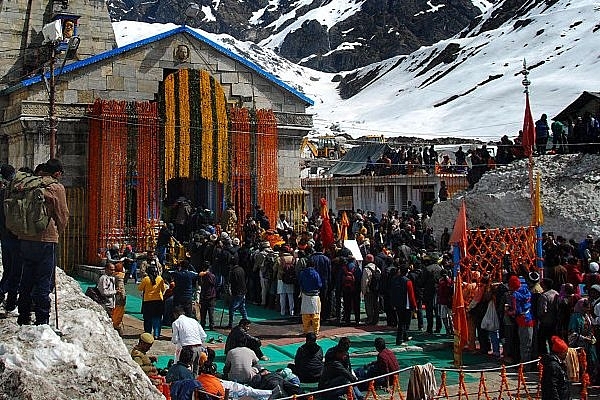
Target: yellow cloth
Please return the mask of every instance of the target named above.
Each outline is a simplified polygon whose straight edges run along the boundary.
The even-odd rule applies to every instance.
[[[565,362],[567,369],[567,374],[570,381],[575,382],[579,382],[579,364],[577,350],[574,348],[568,348],[567,354]]]
[[[314,332],[315,335],[319,335],[320,327],[320,314],[302,314],[303,331],[306,333]]]
[[[163,295],[167,288],[165,283],[161,276],[156,277],[155,285],[153,286],[149,276],[145,276],[142,280],[138,287],[139,291],[143,292],[143,301],[148,301],[163,300]]]

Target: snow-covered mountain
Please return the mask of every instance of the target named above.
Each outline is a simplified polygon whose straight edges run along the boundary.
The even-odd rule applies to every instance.
[[[514,137],[523,124],[524,100],[521,70],[526,59],[529,72],[532,111],[536,120],[543,113],[554,116],[585,91],[598,91],[600,87],[600,46],[600,2],[592,0],[503,0],[496,3],[468,27],[453,37],[419,49],[406,56],[399,55],[349,72],[326,73],[300,66],[280,57],[267,47],[236,40],[230,36],[201,32],[226,47],[250,59],[265,69],[296,87],[315,100],[313,109],[315,128],[319,133],[346,133],[356,137],[381,133],[387,137],[406,136],[423,138],[446,137],[478,138],[485,141],[496,140],[505,134]],[[121,22],[113,24],[119,46],[175,27],[171,23],[166,25]]]
[[[239,40],[247,40],[269,49],[292,61],[318,70],[334,72],[354,69],[401,54],[407,54],[424,45],[430,45],[457,33],[475,19],[490,4],[484,0],[475,1],[476,5],[470,0],[235,0],[201,0],[185,1],[163,0],[108,0],[108,6],[112,21],[131,21],[185,24],[211,33],[228,34]],[[195,5],[198,13],[195,17],[194,8],[189,5]]]

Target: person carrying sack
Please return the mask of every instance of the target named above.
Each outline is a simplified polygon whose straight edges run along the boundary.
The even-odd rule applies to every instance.
[[[23,270],[18,302],[19,317],[16,322],[20,325],[27,325],[31,323],[31,310],[35,311],[35,325],[49,324],[49,320],[51,304],[50,295],[54,285],[55,269],[57,263],[56,250],[60,233],[64,231],[69,218],[65,187],[57,180],[64,174],[62,163],[57,159],[51,159],[37,167],[38,175],[19,172],[11,183],[8,194],[4,201],[7,228],[19,237],[23,266]],[[55,322],[58,324],[58,315]]]

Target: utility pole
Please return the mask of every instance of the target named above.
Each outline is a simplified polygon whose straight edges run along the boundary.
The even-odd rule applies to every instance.
[[[48,44],[51,52],[50,63],[50,70],[49,93],[49,107],[48,111],[49,129],[50,159],[56,158],[56,146],[57,126],[58,122],[56,117],[55,80],[56,47],[56,43],[52,41]]]

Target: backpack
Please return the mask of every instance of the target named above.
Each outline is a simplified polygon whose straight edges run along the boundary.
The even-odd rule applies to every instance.
[[[342,266],[342,274],[343,272],[342,281],[342,288],[343,292],[348,293],[353,292],[355,289],[355,279],[354,272],[349,270],[347,265]]]
[[[551,326],[556,324],[558,318],[559,310],[559,306],[560,296],[557,292],[553,298],[552,302],[547,305],[547,312],[544,313],[544,310],[541,309],[541,301],[538,302],[540,303],[538,306],[537,315],[543,325],[547,326]],[[544,296],[544,294],[541,295]]]
[[[284,260],[284,257],[280,257],[283,264],[283,274],[282,279],[283,283],[288,284],[295,284],[297,281],[296,272],[295,270],[294,259],[290,262]]]
[[[51,218],[48,214],[45,202],[44,192],[45,188],[59,181],[49,176],[41,177],[22,172],[17,172],[6,193],[6,196],[3,202],[6,228],[18,236],[36,236],[47,228]]]
[[[273,252],[267,252],[265,256],[263,264],[264,270],[264,276],[269,278],[272,277],[273,272],[275,268],[275,266],[276,260],[278,256]]]
[[[86,290],[85,295],[91,299],[95,302],[103,306],[106,302],[106,298],[102,295],[97,286],[89,286]]]
[[[373,269],[371,268],[367,268],[372,272],[370,280],[368,287],[370,292],[373,293],[379,293],[379,292],[381,288],[381,281],[382,275],[380,270],[376,267]]]

